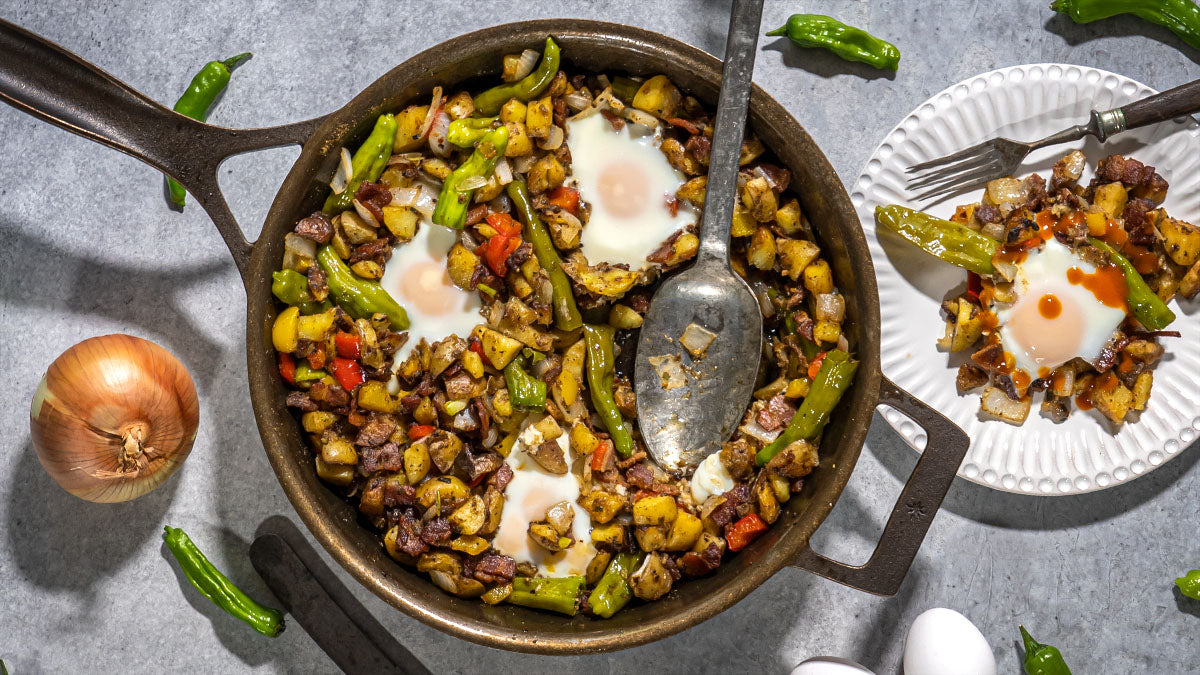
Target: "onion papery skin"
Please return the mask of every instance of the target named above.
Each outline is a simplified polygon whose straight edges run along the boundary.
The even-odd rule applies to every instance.
[[[32,442],[42,466],[52,478],[73,495],[92,502],[121,502],[134,499],[156,489],[179,468],[192,449],[199,421],[199,406],[194,383],[186,368],[171,353],[156,344],[134,336],[116,334],[92,338],[77,344],[58,357],[50,366],[39,385],[29,412]]]

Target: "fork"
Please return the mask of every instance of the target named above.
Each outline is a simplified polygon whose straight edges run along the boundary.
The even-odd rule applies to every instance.
[[[1090,134],[1103,143],[1110,137],[1124,131],[1200,112],[1200,79],[1123,106],[1102,112],[1092,110],[1088,124],[1076,125],[1034,142],[1021,142],[999,137],[939,158],[916,164],[906,169],[910,176],[909,191],[924,190],[914,200],[919,202],[948,195],[992,179],[1015,174],[1025,157],[1033,150],[1076,140]]]

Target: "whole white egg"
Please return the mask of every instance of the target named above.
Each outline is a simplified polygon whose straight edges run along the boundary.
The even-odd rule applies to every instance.
[[[972,622],[957,611],[945,608],[933,608],[919,615],[913,622],[908,633],[903,659],[903,671],[905,675],[996,675],[996,661],[988,642]]]
[[[791,675],[875,675],[874,672],[859,664],[850,660],[837,657],[827,657],[823,656],[810,658],[799,664],[791,671]]]

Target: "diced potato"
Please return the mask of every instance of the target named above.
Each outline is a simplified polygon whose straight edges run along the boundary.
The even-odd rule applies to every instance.
[[[285,246],[282,267],[286,269],[292,269],[305,275],[315,262],[316,254],[316,245],[313,241],[294,233],[290,232],[285,235]]]
[[[776,223],[785,234],[792,235],[803,232],[807,224],[807,222],[796,199],[791,199],[776,210],[775,217]]]
[[[1122,183],[1107,183],[1096,188],[1093,200],[1093,204],[1101,208],[1109,219],[1115,219],[1121,217],[1128,200],[1128,192]]]
[[[981,396],[981,409],[986,413],[1017,425],[1022,424],[1027,417],[1032,405],[1032,397],[1027,395],[1018,401],[1013,401],[1001,389],[991,386],[986,386]]]
[[[480,354],[474,351],[468,350],[461,355],[460,359],[463,364],[464,370],[474,378],[482,378],[485,372],[483,363]]]
[[[484,355],[495,368],[501,370],[506,367],[523,347],[522,343],[515,339],[509,337],[489,328],[480,326],[476,329],[479,335]]]
[[[583,369],[586,350],[585,342],[581,339],[572,344],[564,353],[562,368],[558,382],[564,405],[569,406],[573,405],[583,385]]]
[[[548,154],[537,160],[530,168],[527,179],[528,187],[531,194],[540,194],[563,185],[565,178],[565,169],[555,156]]]
[[[489,486],[483,496],[485,504],[487,508],[487,521],[484,527],[481,531],[481,534],[487,535],[495,532],[499,526],[502,516],[505,501],[502,493],[493,486]]]
[[[635,528],[635,538],[640,548],[644,551],[654,551],[661,550],[667,545],[668,532],[666,526],[639,526]]]
[[[503,105],[499,112],[499,120],[504,123],[513,122],[525,123],[527,107],[523,102],[513,97]]]
[[[629,583],[635,595],[640,599],[650,601],[658,599],[670,591],[673,581],[673,577],[667,570],[660,554],[653,553],[647,555],[641,566],[630,575]]]
[[[1086,213],[1085,219],[1088,229],[1089,236],[1096,237],[1102,237],[1106,234],[1107,226],[1109,220],[1106,214],[1101,210],[1097,210]]]
[[[589,266],[583,256],[576,252],[571,255],[562,265],[563,270],[587,290],[593,293],[610,297],[620,297],[636,284],[639,278],[639,274],[633,271],[603,264],[595,266]]]
[[[778,208],[776,195],[765,178],[759,176],[746,181],[741,192],[741,200],[757,222],[764,223],[774,219]]]
[[[840,324],[830,321],[817,321],[814,326],[813,332],[814,338],[817,342],[832,343],[836,342],[841,334]]]
[[[396,114],[397,129],[393,145],[393,153],[401,153],[414,151],[424,144],[425,139],[421,136],[421,129],[429,110],[429,105],[414,105],[408,107]]]
[[[469,489],[459,478],[452,476],[439,476],[427,480],[416,488],[416,496],[421,506],[427,509],[440,502],[443,506],[458,503],[467,498],[470,493]]]
[[[604,524],[593,526],[591,534],[592,541],[595,545],[606,548],[610,550],[619,550],[625,546],[626,540],[626,532],[624,526],[618,522],[609,522]]]
[[[415,443],[405,449],[403,457],[404,470],[407,481],[410,485],[417,485],[428,473],[432,464],[428,451],[424,443]]]
[[[353,444],[347,439],[339,436],[327,440],[321,447],[321,457],[327,464],[348,465],[353,465],[358,463],[358,454]]]
[[[561,251],[568,251],[579,247],[582,231],[582,223],[578,218],[566,211],[549,211],[543,214],[543,220],[550,231],[555,247]]]
[[[693,258],[697,253],[699,246],[699,240],[698,236],[690,232],[685,232],[675,239],[667,256],[661,263],[667,268],[673,267]]]
[[[775,494],[777,501],[781,504],[785,504],[791,497],[789,481],[781,475],[771,471],[766,471],[767,480]]]
[[[383,541],[385,549],[391,558],[406,564],[413,564],[414,560],[397,546],[397,541],[399,525],[391,527],[385,534]]]
[[[569,436],[571,449],[578,455],[583,456],[590,455],[596,449],[600,442],[600,440],[585,423],[575,422],[571,428]]]
[[[358,262],[351,266],[351,270],[358,276],[365,279],[376,281],[382,278],[383,270],[381,266],[376,262],[372,260],[365,260]]]
[[[1200,261],[1197,261],[1184,275],[1180,280],[1176,291],[1182,296],[1189,299],[1194,297],[1200,288]]]
[[[328,483],[341,486],[346,486],[351,484],[355,478],[355,467],[351,465],[332,464],[324,461],[319,454],[315,459],[316,472],[319,478]]]
[[[1096,409],[1116,424],[1122,423],[1132,406],[1134,399],[1133,392],[1122,384],[1118,383],[1112,389],[1106,391],[1104,387],[1096,387],[1092,390],[1091,399]]]
[[[533,151],[533,142],[528,133],[527,128],[523,122],[504,122],[509,132],[509,139],[505,151],[504,156],[514,158],[523,157],[531,155]]]
[[[467,535],[456,538],[450,542],[450,549],[465,553],[473,556],[480,555],[486,551],[490,545],[489,541],[479,536],[471,535]]]
[[[982,335],[982,324],[975,306],[972,302],[961,301],[959,305],[950,351],[955,352],[962,351],[974,345]]]
[[[550,128],[553,124],[553,107],[551,97],[548,95],[528,104],[525,119],[525,123],[529,137],[536,139],[544,139],[549,136]]]
[[[470,290],[471,277],[479,261],[479,257],[461,244],[456,242],[449,252],[447,258],[448,274],[455,285],[462,290]]]
[[[487,513],[483,498],[475,494],[449,516],[449,521],[460,534],[467,535],[474,535],[482,529],[486,521]]]
[[[460,574],[462,570],[461,561],[455,554],[443,551],[431,551],[421,555],[418,561],[417,566],[418,571],[427,573],[436,571],[454,575]]]
[[[766,148],[755,136],[751,136],[743,141],[740,152],[739,165],[744,166],[752,162],[764,153]]]
[[[433,177],[439,180],[444,180],[451,174],[454,169],[446,160],[438,157],[425,158],[421,162],[421,170]]]
[[[417,224],[420,217],[418,212],[411,207],[395,206],[388,205],[383,207],[384,224],[391,233],[401,241],[407,241],[415,235]]]
[[[470,116],[475,112],[475,108],[472,96],[467,91],[460,91],[446,100],[442,108],[452,120],[465,118]]]
[[[652,114],[661,119],[671,118],[678,116],[682,100],[682,94],[665,75],[656,75],[644,81],[634,96],[632,103],[634,107]]]
[[[352,211],[344,211],[338,218],[338,227],[344,235],[348,244],[354,246],[375,241],[378,237],[376,230]]]
[[[755,499],[760,517],[769,524],[774,523],[780,513],[780,505],[769,480],[764,479],[760,479],[755,484],[753,488],[753,495]]]
[[[776,256],[776,240],[768,227],[760,226],[753,235],[747,249],[747,261],[751,266],[763,270],[768,270],[774,267]]]
[[[1153,382],[1153,374],[1149,371],[1144,371],[1136,377],[1132,391],[1133,399],[1131,405],[1131,409],[1139,411],[1144,410],[1149,398]]]
[[[701,165],[694,155],[686,150],[681,142],[673,138],[665,138],[660,145],[660,149],[666,156],[669,164],[676,169],[688,175],[694,176],[701,173]]]
[[[429,397],[424,397],[418,404],[417,408],[413,412],[413,416],[416,421],[421,424],[433,424],[437,419],[437,412],[432,402]]]
[[[1159,230],[1163,237],[1163,245],[1166,252],[1177,265],[1190,266],[1200,260],[1200,228],[1187,222],[1164,216],[1158,223]]]
[[[735,207],[732,221],[731,232],[731,237],[747,237],[753,235],[757,230],[758,225],[748,209],[747,209],[739,202]]]
[[[630,330],[641,326],[643,322],[643,317],[630,307],[626,305],[617,303],[613,305],[609,313],[608,321],[609,325],[622,330]]]
[[[304,413],[301,419],[302,426],[306,432],[320,434],[337,422],[339,416],[334,413],[326,411],[313,411]]]
[[[343,260],[349,258],[352,252],[350,247],[340,229],[335,227],[330,243],[337,255]]]
[[[531,523],[528,528],[528,534],[530,539],[546,550],[552,552],[556,552],[564,550],[573,545],[574,540],[557,532],[552,526],[547,523],[541,522],[536,523]]]
[[[634,523],[638,525],[668,525],[673,522],[677,514],[677,507],[673,496],[667,495],[662,495],[654,497],[646,497],[634,503],[633,508]]]
[[[585,576],[586,582],[588,586],[594,586],[602,577],[612,559],[612,553],[605,551],[598,551],[589,563],[586,569]]]
[[[588,512],[594,524],[602,524],[610,522],[625,505],[625,500],[620,496],[601,490],[594,490],[579,498],[580,505]]]
[[[805,270],[820,255],[820,249],[815,243],[805,240],[777,239],[776,244],[783,275],[798,281]]]
[[[803,274],[805,287],[813,294],[831,293],[833,290],[833,284],[831,271],[828,263],[822,259],[818,259],[804,268]]]
[[[272,328],[272,343],[277,352],[290,353],[295,351],[298,346],[298,328],[300,316],[300,311],[298,307],[289,307],[278,314]]]
[[[506,599],[512,593],[512,583],[508,583],[494,587],[481,595],[480,599],[484,602],[490,605],[495,605]]]
[[[702,524],[700,519],[695,515],[689,512],[680,510],[671,527],[664,549],[670,551],[687,551],[695,544],[702,531]]]
[[[434,466],[444,473],[449,472],[456,458],[462,451],[464,446],[463,442],[455,433],[442,429],[437,429],[425,439]]]
[[[698,176],[687,181],[677,190],[676,195],[677,198],[699,208],[703,207],[706,198],[707,180],[707,176]]]
[[[297,332],[299,338],[315,342],[323,342],[331,330],[336,318],[336,308],[332,308],[324,312],[312,315],[300,316],[297,325]]]
[[[552,416],[547,415],[530,426],[532,426],[542,438],[542,442],[555,440],[563,435],[563,430]]]

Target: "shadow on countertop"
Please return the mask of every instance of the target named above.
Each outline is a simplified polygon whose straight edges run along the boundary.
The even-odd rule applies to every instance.
[[[1044,28],[1050,32],[1061,36],[1069,45],[1074,46],[1096,39],[1110,37],[1139,36],[1165,44],[1177,50],[1195,63],[1200,64],[1200,53],[1193,49],[1171,31],[1166,28],[1132,15],[1120,15],[1086,24],[1078,24],[1066,15],[1056,12],[1044,23]]]
[[[780,52],[784,65],[790,68],[800,69],[826,79],[841,75],[856,76],[865,80],[885,79],[894,81],[897,75],[896,71],[878,69],[865,63],[848,61],[824,49],[801,47],[791,43],[786,37],[771,36],[764,39],[762,50]]]

